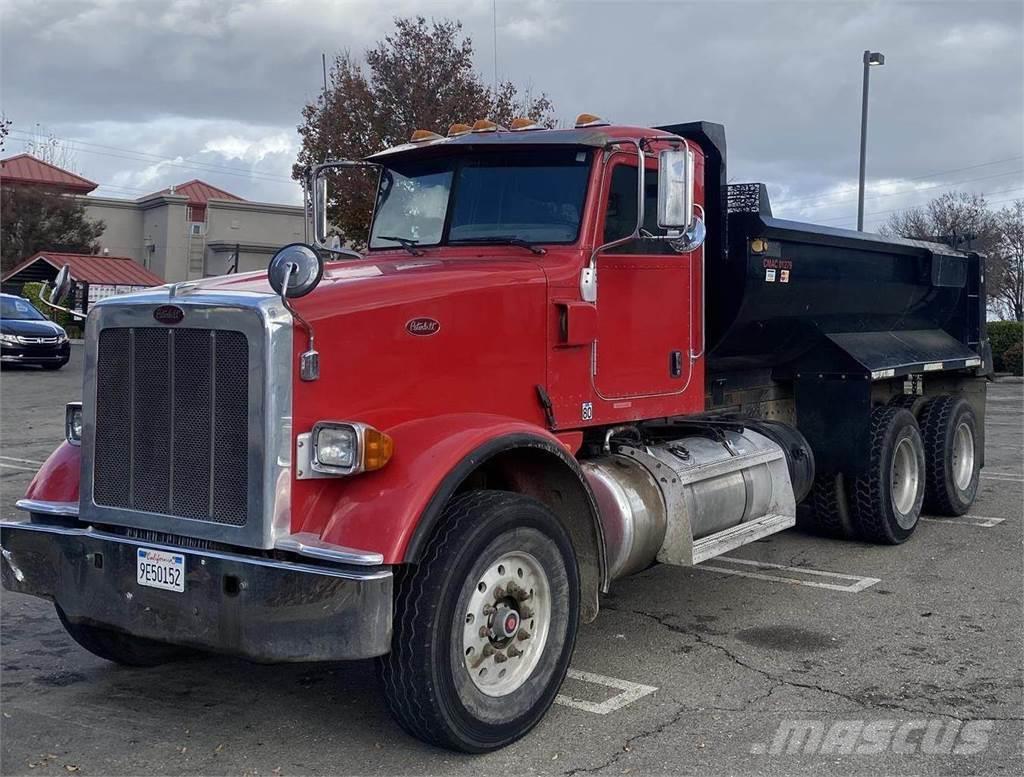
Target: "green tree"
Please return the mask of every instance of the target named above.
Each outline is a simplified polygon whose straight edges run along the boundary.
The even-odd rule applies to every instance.
[[[427,129],[444,134],[452,123],[469,123],[485,117],[507,126],[515,116],[523,116],[554,127],[553,106],[546,94],[535,95],[506,81],[491,89],[473,67],[473,42],[462,34],[462,23],[450,20],[428,21],[420,15],[414,18],[395,18],[395,30],[366,52],[363,62],[346,50],[335,57],[326,94],[304,107],[298,130],[303,142],[292,176],[301,181],[305,167],[331,159],[358,159],[387,147],[406,142],[415,129]],[[329,189],[328,217],[348,245],[364,247],[372,209],[376,176],[357,171],[339,174]]]
[[[21,261],[39,251],[46,250],[85,253],[95,253],[100,249],[96,242],[106,228],[102,221],[91,219],[86,215],[84,205],[79,199],[39,188],[9,186],[0,189],[0,270],[7,271]]]

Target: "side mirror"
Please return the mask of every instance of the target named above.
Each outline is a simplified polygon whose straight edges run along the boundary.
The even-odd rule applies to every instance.
[[[332,170],[347,168],[380,168],[376,163],[357,161],[339,161],[320,164],[309,168],[307,182],[308,201],[313,229],[313,245],[317,248],[335,253],[348,255],[358,258],[362,258],[361,254],[353,250],[332,245],[328,239],[327,205],[328,201],[328,189],[325,174]]]
[[[54,281],[53,289],[49,297],[50,303],[56,305],[64,305],[70,295],[72,286],[72,280],[69,265],[64,265],[58,272]]]
[[[322,279],[324,268],[324,261],[313,248],[303,243],[295,243],[284,247],[275,254],[268,267],[268,280],[275,293],[286,299],[302,297],[314,290]]]
[[[686,233],[691,230],[694,220],[695,185],[694,180],[694,153],[688,148],[662,150],[659,154],[659,176],[657,221],[659,228]]]

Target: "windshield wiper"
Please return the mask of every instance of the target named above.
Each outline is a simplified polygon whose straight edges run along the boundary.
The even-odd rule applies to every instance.
[[[377,235],[377,239],[391,241],[399,243],[403,249],[404,249],[414,256],[420,256],[424,255],[424,251],[416,247],[419,241],[415,239],[392,236]]]
[[[544,255],[547,250],[526,240],[512,236],[491,236],[485,237],[454,239],[449,239],[449,245],[464,244],[492,244],[511,245],[521,247],[526,249],[537,255]]]

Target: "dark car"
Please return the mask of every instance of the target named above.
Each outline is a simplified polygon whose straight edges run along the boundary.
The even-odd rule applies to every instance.
[[[22,364],[37,365],[47,369],[59,369],[68,362],[70,355],[70,344],[65,330],[57,324],[49,320],[26,299],[10,294],[0,294],[0,361],[4,364]]]

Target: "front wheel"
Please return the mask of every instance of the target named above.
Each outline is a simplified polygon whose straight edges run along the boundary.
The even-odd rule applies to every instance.
[[[554,514],[540,502],[518,494],[495,491],[475,491],[455,497],[447,507],[438,528],[424,550],[421,563],[402,572],[396,594],[392,651],[378,661],[388,707],[405,731],[432,744],[467,752],[485,752],[498,749],[524,736],[542,718],[554,700],[568,668],[578,627],[580,594],[577,564],[570,538]]]

